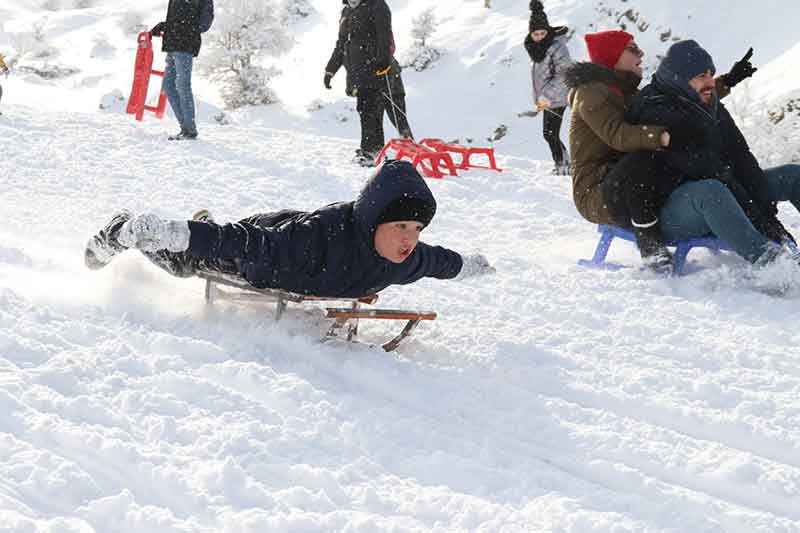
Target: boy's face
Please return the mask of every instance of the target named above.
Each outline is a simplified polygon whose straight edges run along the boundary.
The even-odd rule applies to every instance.
[[[423,228],[422,224],[416,221],[397,221],[380,224],[377,227],[374,238],[374,246],[377,253],[382,257],[394,263],[403,263],[411,254],[414,250],[419,240],[420,234]]]

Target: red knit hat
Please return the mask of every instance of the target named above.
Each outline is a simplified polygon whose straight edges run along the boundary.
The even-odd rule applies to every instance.
[[[617,30],[612,30],[593,33],[587,33],[584,38],[591,62],[602,65],[613,69],[623,52],[627,44],[633,40],[633,36],[625,31]]]

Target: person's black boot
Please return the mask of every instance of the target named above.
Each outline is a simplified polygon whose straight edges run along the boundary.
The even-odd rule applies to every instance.
[[[353,162],[363,167],[367,167],[367,168],[375,166],[375,160],[377,157],[377,153],[373,153],[365,151],[361,149],[357,149]]]
[[[196,140],[199,134],[195,131],[191,132],[185,130],[181,130],[178,134],[168,136],[168,141],[175,141]]]
[[[88,268],[92,270],[98,270],[108,265],[115,256],[127,249],[117,241],[117,236],[120,229],[124,223],[130,219],[133,215],[130,211],[124,210],[114,215],[108,223],[96,234],[88,241],[85,251],[85,263]]]
[[[673,261],[672,255],[665,245],[658,221],[644,227],[634,225],[634,232],[639,249],[644,265],[651,270],[657,273],[668,274],[672,273]]]

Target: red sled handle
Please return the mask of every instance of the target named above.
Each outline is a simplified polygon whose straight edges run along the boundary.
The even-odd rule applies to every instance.
[[[138,34],[137,39],[138,47],[144,49],[152,48],[152,39],[150,34],[147,30]]]
[[[157,106],[149,106],[145,103],[147,96],[149,82],[151,75],[164,76],[163,71],[152,70],[153,57],[152,40],[150,33],[146,31],[137,34],[137,50],[134,71],[134,77],[131,92],[126,110],[128,114],[133,114],[139,122],[143,119],[145,111],[153,112],[159,119],[163,117],[166,104],[166,96],[163,90],[159,93]]]

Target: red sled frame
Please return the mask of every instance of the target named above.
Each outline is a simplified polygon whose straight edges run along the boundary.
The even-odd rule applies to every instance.
[[[126,112],[135,115],[137,121],[143,120],[144,112],[149,111],[155,114],[156,118],[163,119],[166,105],[166,94],[162,88],[160,92],[157,105],[153,106],[146,105],[148,89],[151,75],[164,77],[164,71],[152,70],[153,58],[153,50],[150,32],[140,32],[137,37],[137,50],[132,88],[128,102]]]
[[[479,169],[502,171],[496,164],[494,149],[486,147],[463,146],[455,143],[449,143],[437,138],[424,138],[418,144],[429,147],[437,152],[457,154],[461,156],[461,160],[457,167],[458,170]],[[485,155],[488,161],[488,166],[477,165],[472,163],[471,158],[475,155]]]
[[[399,160],[405,158],[410,159],[413,166],[421,168],[422,173],[425,177],[441,179],[444,175],[440,168],[440,164],[444,166],[451,176],[457,176],[456,168],[450,155],[446,153],[438,152],[420,144],[415,143],[412,139],[399,138],[389,140],[378,155],[375,161],[376,166],[381,164],[388,150],[392,149],[396,152],[395,159]]]

